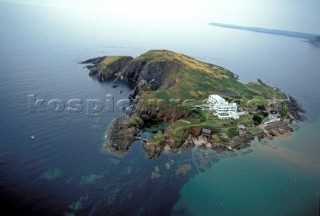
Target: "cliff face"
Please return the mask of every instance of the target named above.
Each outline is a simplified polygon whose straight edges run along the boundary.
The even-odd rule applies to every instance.
[[[135,60],[133,61],[127,66],[122,74],[132,83],[136,85],[143,80],[147,81],[149,83],[155,83],[152,85],[154,89],[158,89],[164,82],[168,75],[168,73],[175,64],[174,62],[166,61],[168,60],[159,61],[155,61],[151,59],[146,58],[142,58],[142,59]]]
[[[110,56],[106,57],[101,57],[90,59],[80,63],[87,64],[87,68],[89,69],[89,76],[90,76],[100,81],[105,81],[110,80],[114,78],[118,75],[117,73],[121,72],[133,59],[132,57],[126,56],[122,57],[114,56]]]
[[[133,98],[141,91],[155,91],[159,89],[165,82],[169,74],[168,74],[175,65],[175,63],[166,60],[160,61],[155,61],[151,58],[138,58],[138,59],[131,61],[124,69],[122,73],[121,73],[129,83],[136,87],[133,91],[131,95]]]
[[[179,110],[171,108],[163,109],[158,108],[154,109],[144,109],[140,107],[136,107],[136,112],[139,113],[139,116],[146,121],[161,122],[161,121],[168,122],[178,120],[187,116],[192,112],[188,110]]]

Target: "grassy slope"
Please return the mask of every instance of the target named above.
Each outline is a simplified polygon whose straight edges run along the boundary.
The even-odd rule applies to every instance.
[[[200,100],[205,99],[216,90],[234,91],[242,95],[245,95],[250,98],[254,93],[248,89],[245,85],[233,79],[233,74],[229,71],[221,67],[214,65],[201,62],[187,56],[169,51],[162,51],[157,50],[153,51],[150,51],[138,57],[138,59],[145,58],[151,58],[153,62],[160,61],[170,61],[176,63],[178,66],[171,68],[171,70],[168,74],[166,81],[167,85],[163,85],[163,88],[159,88],[159,92],[148,92],[153,98],[162,99],[178,99],[182,100],[189,99],[193,99]]]
[[[106,73],[107,71],[107,69],[108,65],[109,65],[117,61],[123,57],[121,56],[108,56],[106,57],[100,62],[98,68],[99,66],[99,70],[103,73]]]

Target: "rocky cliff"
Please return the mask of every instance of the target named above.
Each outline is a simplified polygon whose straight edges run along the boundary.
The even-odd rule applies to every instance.
[[[116,78],[116,77],[128,64],[130,62],[134,59],[133,58],[128,56],[107,56],[105,57],[99,57],[91,59],[81,62],[83,64],[87,64],[87,69],[89,69],[89,75],[94,78],[100,81],[110,80]]]

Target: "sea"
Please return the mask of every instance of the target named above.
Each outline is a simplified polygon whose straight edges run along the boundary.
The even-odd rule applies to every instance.
[[[298,215],[319,216],[320,138],[320,84],[320,46],[312,45],[300,39],[210,26],[211,19],[207,23],[160,20],[147,20],[140,16],[130,19],[123,19],[124,14],[101,13],[84,10],[76,15],[72,8],[4,2],[0,2],[0,193],[0,210],[19,215],[191,215],[197,216],[216,215]],[[90,78],[87,69],[79,62],[95,57],[109,55],[129,55],[135,57],[151,49],[166,49],[185,54],[199,60],[222,66],[239,75],[242,82],[256,81],[258,77],[271,86],[279,87],[282,91],[295,97],[305,109],[307,121],[294,123],[295,132],[289,137],[280,137],[260,142],[254,141],[249,148],[227,153],[223,152],[192,150],[183,151],[176,154],[166,153],[155,159],[148,160],[142,146],[142,141],[135,141],[126,154],[119,156],[104,150],[105,133],[112,120],[125,114],[117,102],[126,99],[132,88],[124,83],[99,82]],[[115,102],[112,110],[107,108],[107,95],[112,95]],[[81,101],[81,110],[72,111],[72,101]],[[147,138],[152,136],[152,129],[141,132],[141,136]],[[306,30],[300,25],[295,30],[291,24],[289,30],[302,31]],[[294,1],[297,7],[310,1]],[[320,34],[320,27],[315,25],[315,31],[310,33]],[[320,8],[319,1],[312,1],[314,5]]]

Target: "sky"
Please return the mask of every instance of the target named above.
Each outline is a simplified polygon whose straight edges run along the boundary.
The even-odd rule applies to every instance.
[[[137,17],[150,18],[156,20],[162,20],[170,22],[177,21],[194,22],[206,24],[212,22],[218,22],[230,24],[242,25],[298,31],[302,31],[312,33],[320,33],[320,25],[315,21],[319,20],[320,0],[163,0],[159,1],[141,0],[115,0],[111,1],[105,0],[15,0],[0,0],[3,1],[17,2],[23,4],[31,4],[55,7],[67,8],[76,16],[80,16],[84,11],[98,14],[109,13],[114,13],[122,15],[123,19],[129,19],[132,17]]]

